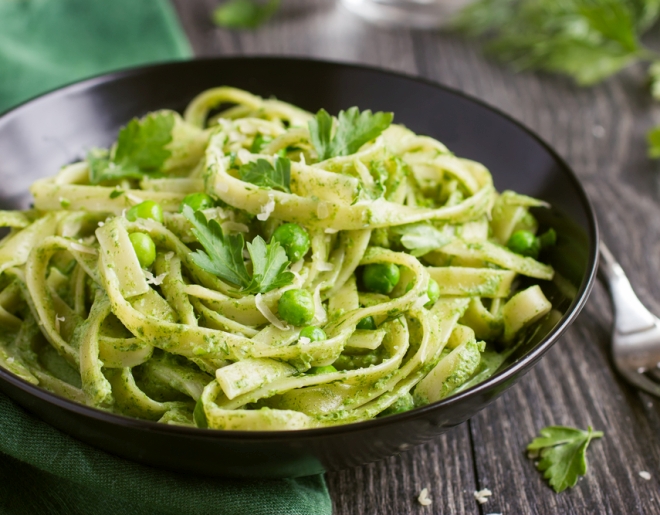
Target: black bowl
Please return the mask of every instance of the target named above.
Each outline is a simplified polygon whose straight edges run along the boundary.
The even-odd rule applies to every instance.
[[[26,207],[29,203],[28,185],[37,178],[55,173],[61,165],[82,158],[90,147],[111,145],[120,127],[133,117],[161,108],[181,110],[199,91],[222,84],[243,88],[265,97],[274,96],[312,111],[323,107],[332,113],[356,105],[363,109],[395,111],[395,121],[445,142],[455,154],[480,161],[492,171],[497,189],[510,189],[547,200],[554,208],[537,212],[543,225],[557,227],[559,243],[552,260],[555,268],[576,285],[578,296],[562,303],[564,315],[552,330],[525,344],[488,380],[445,400],[398,415],[336,427],[289,432],[201,430],[154,423],[111,414],[71,402],[25,382],[0,368],[0,390],[43,420],[81,440],[118,455],[154,466],[201,474],[240,477],[296,477],[373,462],[430,439],[467,420],[509,388],[541,358],[579,314],[593,285],[597,262],[597,224],[585,192],[568,166],[538,137],[507,116],[478,101],[450,89],[410,77],[359,66],[295,59],[271,58],[224,58],[165,64],[109,74],[68,86],[30,101],[0,117],[0,204],[4,208]]]

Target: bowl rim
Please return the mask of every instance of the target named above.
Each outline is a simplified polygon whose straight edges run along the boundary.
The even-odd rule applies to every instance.
[[[154,70],[206,63],[251,61],[275,61],[326,66],[373,72],[424,84],[469,101],[505,119],[536,140],[562,169],[572,183],[585,209],[588,225],[589,251],[585,275],[576,295],[558,325],[532,349],[502,371],[471,387],[446,398],[405,412],[385,417],[325,427],[294,430],[230,430],[208,429],[168,424],[125,416],[77,403],[29,383],[0,367],[0,379],[29,394],[78,415],[90,417],[99,421],[154,432],[171,434],[173,436],[247,441],[284,440],[297,440],[356,432],[380,428],[393,424],[421,418],[435,410],[449,407],[498,387],[511,380],[515,380],[520,371],[534,365],[557,341],[578,316],[585,305],[595,282],[598,265],[598,253],[599,231],[595,210],[582,184],[571,167],[550,145],[532,130],[512,116],[480,99],[457,89],[423,77],[366,64],[346,62],[338,60],[267,54],[256,54],[247,56],[219,56],[167,61],[125,68],[72,82],[32,97],[9,109],[0,113],[0,127],[19,114],[23,108],[46,97],[69,94],[89,89],[102,84],[144,74]]]

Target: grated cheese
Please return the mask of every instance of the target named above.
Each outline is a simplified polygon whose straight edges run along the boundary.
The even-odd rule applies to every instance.
[[[60,322],[64,322],[66,320],[65,317],[61,317],[57,315],[56,314],[55,321],[55,327],[57,332],[60,332]]]
[[[288,325],[285,324],[276,317],[272,312],[267,305],[263,300],[261,292],[255,296],[255,305],[264,317],[272,324],[276,327],[281,330],[286,330],[290,329]]]
[[[338,229],[330,228],[325,228],[324,230],[325,234],[335,234],[340,231]]]
[[[261,213],[257,215],[257,219],[261,221],[266,221],[274,210],[275,206],[274,195],[272,194],[268,194],[268,201],[261,209]]]
[[[646,480],[650,480],[651,479],[651,475],[649,472],[645,471],[640,471],[639,474],[640,477]]]
[[[307,337],[301,337],[298,339],[298,343],[299,343],[302,345],[306,345],[310,343],[311,343],[311,339]]]
[[[488,497],[492,496],[492,492],[488,489],[486,488],[479,491],[475,491],[474,494],[475,499],[479,504],[483,504],[487,502],[488,501]]]
[[[164,279],[168,274],[167,272],[164,273],[154,277],[153,273],[148,270],[144,269],[146,270],[143,270],[146,280],[147,284],[152,284],[157,286],[162,284],[162,283]]]
[[[428,488],[423,488],[425,489],[422,489],[417,499],[419,503],[423,506],[428,506],[432,504],[432,500],[428,495]]]

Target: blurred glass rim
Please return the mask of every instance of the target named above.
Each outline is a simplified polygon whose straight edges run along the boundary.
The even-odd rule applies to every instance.
[[[425,29],[431,29],[446,26],[459,11],[475,0],[340,0],[345,8],[369,22],[382,26],[393,27],[403,27]]]

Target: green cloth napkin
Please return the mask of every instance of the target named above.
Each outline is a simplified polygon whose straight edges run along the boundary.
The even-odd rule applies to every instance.
[[[327,515],[333,511],[323,476],[284,480],[243,481],[195,477],[155,469],[116,457],[71,438],[34,417],[0,393],[0,514],[5,515],[90,515],[144,514],[257,515]],[[151,62],[190,58],[191,49],[168,0],[0,0],[0,112],[43,92],[76,80],[113,70]]]
[[[330,499],[322,476],[283,480],[232,480],[196,477],[159,470],[116,457],[71,438],[24,411],[0,393],[0,452],[0,489],[0,512],[4,515],[91,515],[116,515],[120,514],[143,515],[215,515],[271,515],[275,514],[298,515],[319,515],[331,513]]]
[[[192,54],[188,41],[168,0],[0,0],[0,112],[43,92],[80,79],[110,71],[151,62],[190,58]]]

